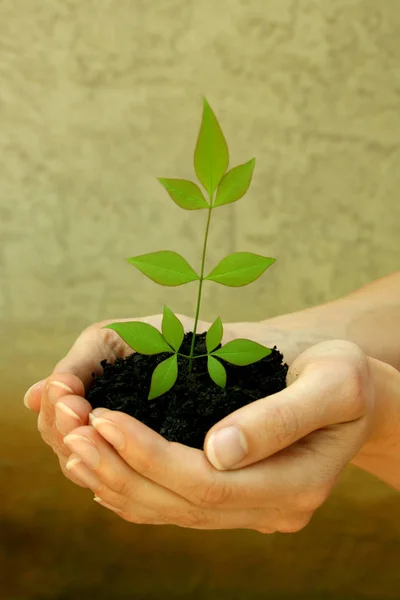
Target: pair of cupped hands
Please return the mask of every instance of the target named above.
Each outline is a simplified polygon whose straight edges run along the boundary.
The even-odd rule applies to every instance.
[[[308,524],[313,514],[326,500],[344,468],[360,450],[372,434],[375,394],[367,357],[355,344],[341,340],[321,342],[297,356],[288,332],[282,351],[290,366],[287,378],[287,389],[239,409],[214,426],[207,434],[203,451],[170,442],[140,422],[123,413],[99,408],[93,411],[85,398],[85,387],[90,384],[93,372],[101,373],[100,360],[128,356],[132,351],[113,330],[103,328],[107,321],[93,325],[84,330],[65,357],[58,363],[50,376],[31,387],[25,398],[26,405],[38,415],[38,429],[43,439],[57,455],[64,475],[76,484],[91,489],[97,502],[131,522],[141,524],[169,524],[198,529],[250,529],[265,533],[299,531]],[[225,325],[224,341],[249,335],[246,324]],[[274,342],[267,322],[257,325],[257,340],[272,346]],[[142,319],[160,328],[161,315]],[[187,330],[191,329],[192,319],[180,316]],[[202,322],[199,330],[206,330],[209,324]]]

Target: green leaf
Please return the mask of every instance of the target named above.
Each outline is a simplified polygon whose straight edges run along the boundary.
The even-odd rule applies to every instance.
[[[202,119],[194,155],[194,164],[197,177],[210,196],[212,197],[225,172],[228,167],[229,161],[229,156],[227,144],[219,124],[210,106],[204,97],[204,103]]]
[[[165,340],[159,330],[149,324],[141,322],[134,321],[132,322],[118,322],[107,325],[104,327],[116,331],[125,342],[135,351],[147,355],[151,355],[166,352],[172,352],[171,348]]]
[[[171,389],[177,380],[178,370],[177,356],[176,354],[171,357],[161,362],[154,371],[152,376],[150,390],[148,398],[150,401],[162,395]]]
[[[237,201],[245,195],[249,188],[251,181],[255,165],[255,159],[252,160],[233,168],[224,175],[218,187],[215,200],[212,208]]]
[[[226,371],[223,365],[216,359],[212,356],[208,356],[208,371],[211,378],[216,384],[222,388],[226,387],[227,376]]]
[[[174,314],[167,306],[164,306],[163,318],[162,323],[162,332],[165,339],[176,352],[178,351],[181,345],[184,338],[184,329],[182,324],[178,318]]]
[[[257,362],[271,353],[271,349],[263,346],[253,341],[245,339],[237,339],[226,343],[222,348],[221,348],[213,352],[212,354],[232,364],[240,366],[245,366]]]
[[[206,347],[208,353],[212,352],[221,342],[223,335],[223,326],[220,317],[218,317],[208,330],[206,336]]]
[[[247,252],[236,252],[224,258],[205,279],[216,282],[227,286],[236,287],[245,286],[254,281],[261,276],[263,272],[275,262],[275,258],[270,258]]]
[[[145,275],[157,283],[167,286],[179,286],[199,279],[199,277],[185,259],[176,252],[168,251],[161,251],[130,258],[126,260],[138,268]]]
[[[158,178],[159,181],[167,191],[174,202],[183,209],[190,210],[196,210],[210,207],[208,203],[204,197],[202,192],[196,184],[190,181],[181,179],[174,179]]]

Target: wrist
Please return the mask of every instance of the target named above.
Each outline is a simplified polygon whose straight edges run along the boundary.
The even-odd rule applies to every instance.
[[[373,358],[368,358],[369,368],[375,391],[375,401],[372,409],[370,433],[367,440],[351,463],[373,474],[400,490],[400,373],[394,367]]]
[[[390,445],[395,440],[400,442],[400,372],[390,365],[373,358],[367,357],[370,374],[374,388],[374,405],[372,409],[372,417],[370,434],[360,452],[364,455],[378,454],[382,452],[386,445]]]

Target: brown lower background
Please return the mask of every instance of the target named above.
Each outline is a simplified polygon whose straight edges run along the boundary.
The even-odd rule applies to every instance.
[[[266,537],[252,532],[194,532],[170,528],[137,527],[123,522],[92,502],[90,493],[74,487],[60,475],[55,458],[39,439],[33,415],[21,406],[24,390],[51,370],[84,326],[95,320],[157,313],[166,300],[174,311],[193,315],[193,286],[165,290],[140,277],[122,258],[166,247],[178,251],[198,265],[204,215],[184,212],[170,202],[155,177],[193,177],[192,155],[204,94],[219,117],[231,149],[232,165],[257,157],[253,186],[245,200],[220,210],[212,224],[210,266],[229,252],[241,249],[276,256],[277,264],[256,284],[238,291],[211,285],[205,289],[204,318],[254,320],[310,306],[342,295],[375,278],[399,268],[400,174],[400,1],[387,0],[0,0],[0,369],[0,600],[69,600],[85,597],[112,600],[173,598],[198,599],[383,600],[400,598],[400,496],[374,479],[354,469],[347,470],[335,492],[302,533]]]

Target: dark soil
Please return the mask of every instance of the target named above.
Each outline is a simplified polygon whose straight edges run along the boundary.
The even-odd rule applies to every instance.
[[[216,385],[208,375],[206,358],[199,358],[194,361],[192,376],[188,375],[188,360],[178,356],[179,373],[177,382],[169,392],[151,401],[147,400],[152,374],[156,366],[170,355],[164,354],[150,356],[134,353],[125,359],[118,358],[113,365],[105,360],[101,362],[104,371],[102,375],[95,377],[92,385],[87,394],[87,398],[93,408],[101,407],[126,413],[136,418],[171,441],[175,441],[196,448],[202,449],[206,434],[213,425],[232,412],[254,401],[275,393],[285,388],[285,382],[288,366],[284,364],[282,355],[275,346],[271,354],[257,363],[242,368],[223,362],[227,372],[227,387],[223,389]],[[205,334],[196,335],[195,354],[205,354]],[[187,333],[179,351],[189,355],[192,333]]]

